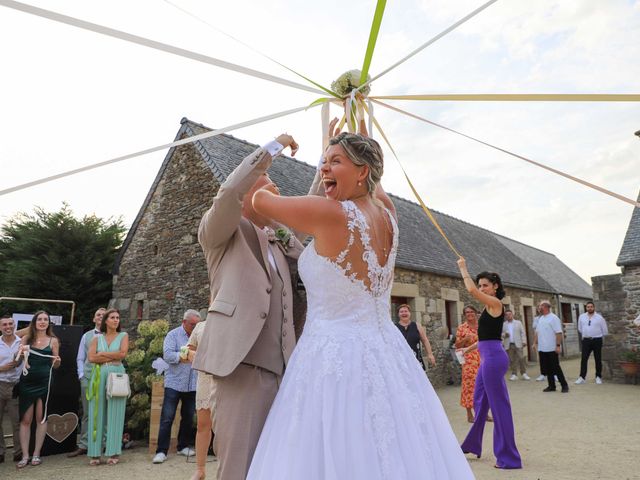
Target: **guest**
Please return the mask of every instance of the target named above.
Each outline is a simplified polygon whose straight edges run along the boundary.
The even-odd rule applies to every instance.
[[[197,431],[195,444],[196,448],[196,471],[190,480],[204,480],[206,475],[206,459],[212,435],[212,419],[214,415],[215,401],[215,382],[213,376],[204,372],[200,371],[197,375],[196,397],[195,397],[197,421]],[[192,362],[196,354],[198,345],[200,342],[205,325],[204,321],[197,324],[190,335],[188,344],[189,350],[187,358]]]
[[[505,312],[505,320],[502,333],[503,345],[508,354],[510,363],[511,375],[510,380],[515,382],[518,378],[517,374],[518,368],[524,380],[531,380],[526,371],[526,361],[523,350],[526,345],[526,334],[522,322],[519,320],[514,319],[512,310],[508,309]]]
[[[398,307],[398,314],[399,320],[396,325],[409,345],[424,370],[426,369],[420,350],[420,343],[421,341],[427,353],[427,356],[431,365],[435,367],[436,363],[433,353],[431,345],[423,327],[416,322],[411,322],[411,310],[408,304],[403,304]]]
[[[59,355],[59,342],[53,333],[49,315],[46,311],[37,311],[30,322],[28,333],[22,338],[18,354],[19,359],[26,359],[23,373],[19,382],[20,439],[22,458],[16,467],[23,468],[29,463],[29,450],[31,431],[31,425],[35,415],[36,422],[35,443],[30,465],[36,466],[41,464],[40,452],[47,432],[47,417],[46,413],[52,372],[52,368],[58,368],[61,362]]]
[[[543,390],[545,392],[551,392],[556,391],[556,385],[555,383],[556,377],[561,384],[562,388],[562,393],[569,393],[569,388],[559,362],[559,357],[563,335],[563,331],[561,321],[555,314],[551,313],[551,304],[547,301],[540,302],[540,310],[542,314],[539,318],[536,327],[534,345],[540,353],[541,358],[542,368],[545,372],[548,380],[548,387]]]
[[[493,414],[495,423],[493,440],[494,454],[496,458],[495,468],[508,469],[522,469],[522,461],[516,445],[512,414],[509,396],[504,377],[508,369],[509,362],[501,340],[504,310],[501,300],[505,294],[499,274],[488,272],[482,272],[476,276],[477,287],[468,273],[465,260],[461,257],[457,262],[466,288],[471,295],[485,306],[478,321],[478,345],[481,361],[475,384],[474,399],[475,421],[462,445],[463,452],[481,456],[483,432],[489,408]]]
[[[82,416],[80,438],[77,449],[67,455],[68,459],[81,455],[87,454],[87,445],[88,409],[87,391],[93,365],[88,358],[88,351],[94,336],[99,335],[103,316],[106,309],[101,307],[94,314],[93,321],[95,327],[84,333],[81,339],[77,355],[77,372],[81,387]]]
[[[590,301],[585,304],[587,312],[581,314],[578,320],[578,330],[582,337],[582,354],[580,375],[575,382],[577,384],[583,384],[586,380],[588,361],[592,351],[594,354],[596,374],[595,379],[596,384],[602,384],[602,365],[601,354],[603,342],[603,337],[609,334],[605,319],[600,314],[595,311],[595,304]]]
[[[119,310],[111,308],[104,312],[100,328],[100,335],[94,335],[91,341],[88,352],[88,361],[94,364],[88,388],[89,413],[87,453],[90,459],[89,466],[96,466],[100,464],[100,458],[103,454],[108,457],[107,464],[114,465],[118,463],[122,448],[122,443],[127,397],[113,396],[108,398],[106,390],[108,377],[112,373],[126,373],[122,361],[127,355],[129,343],[128,333],[121,331]]]
[[[15,334],[15,324],[13,318],[9,315],[3,315],[0,319],[0,330],[1,334],[0,347],[0,464],[5,461],[6,448],[4,438],[3,426],[4,412],[7,411],[10,425],[11,423],[13,434],[13,460],[17,462],[21,459],[22,455],[19,436],[19,425],[18,402],[16,398],[13,398],[13,390],[19,379],[21,374],[20,363],[15,360],[20,346],[20,339]]]
[[[540,374],[535,380],[538,381],[542,381],[546,380],[546,374],[544,370],[543,369],[543,365],[542,358],[539,351],[538,352],[538,360],[539,364]],[[536,308],[536,315],[533,320],[532,325],[533,331],[535,332],[537,325],[537,323],[541,315],[541,313],[538,305]]]
[[[464,322],[456,329],[456,339],[455,344],[456,350],[461,350],[464,360],[462,367],[461,396],[460,403],[467,411],[467,419],[470,424],[474,422],[473,404],[474,390],[477,375],[480,364],[480,355],[478,349],[478,335],[477,331],[478,327],[478,311],[473,305],[466,305],[463,310]]]
[[[169,365],[164,381],[164,395],[159,428],[157,450],[152,462],[156,464],[162,463],[166,460],[170,442],[171,429],[176,413],[178,402],[181,402],[181,419],[177,443],[178,454],[189,457],[195,454],[194,450],[189,447],[193,442],[192,428],[195,411],[195,406],[197,371],[192,369],[191,361],[187,358],[181,358],[180,353],[182,347],[187,345],[191,334],[197,323],[201,321],[201,317],[198,311],[190,309],[184,312],[183,319],[181,326],[169,331],[164,341],[163,358]]]

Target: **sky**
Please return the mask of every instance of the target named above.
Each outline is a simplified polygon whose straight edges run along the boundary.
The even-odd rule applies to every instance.
[[[0,6],[0,189],[173,141],[183,116],[215,129],[311,103],[319,96],[33,16]],[[372,84],[372,95],[450,93],[640,93],[640,0],[524,1],[501,0]],[[616,263],[633,207],[494,150],[378,106],[374,112],[426,203],[436,210],[552,253],[584,278],[619,272]],[[88,1],[30,0],[30,4],[299,82],[305,81],[214,29],[220,29],[327,87],[345,70],[361,68],[376,1],[292,0],[212,2],[189,0]],[[427,102],[388,101],[399,107],[635,199],[640,191],[640,139],[633,134],[640,129],[640,103]],[[167,152],[158,152],[0,197],[0,225],[19,212],[31,213],[36,206],[55,212],[67,201],[75,214],[119,218],[131,225]],[[370,72],[377,74],[485,2],[474,0],[406,0],[387,4]],[[231,132],[235,137],[262,144],[285,130],[300,143],[299,159],[316,165],[321,147],[320,110],[314,109]],[[385,190],[411,200],[412,196],[391,153],[386,150]],[[175,7],[190,11],[198,20]]]

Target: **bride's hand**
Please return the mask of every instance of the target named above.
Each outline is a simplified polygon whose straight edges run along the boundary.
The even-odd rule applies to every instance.
[[[337,123],[338,125],[339,119],[335,116],[331,121],[328,128],[329,136],[329,138],[333,138],[341,133],[341,128],[336,128]]]

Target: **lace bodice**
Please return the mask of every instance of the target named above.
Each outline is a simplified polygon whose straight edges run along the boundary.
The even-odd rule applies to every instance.
[[[330,321],[341,323],[381,322],[389,317],[390,293],[393,281],[395,260],[398,240],[398,227],[392,215],[386,211],[393,233],[392,246],[386,262],[382,267],[376,253],[371,246],[371,236],[366,217],[353,201],[340,202],[346,215],[349,238],[346,248],[333,260],[318,254],[312,240],[299,259],[300,274],[306,287],[308,307],[306,329],[313,328],[317,322]],[[356,262],[365,262],[367,278],[361,278],[354,266]],[[354,252],[362,252],[362,258],[355,257]]]

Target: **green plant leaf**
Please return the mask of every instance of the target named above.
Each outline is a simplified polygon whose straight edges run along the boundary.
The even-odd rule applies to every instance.
[[[386,0],[378,0],[372,24],[362,69],[361,70],[360,85],[363,85],[367,80],[370,66],[373,54],[377,41],[377,39],[386,5]]]

